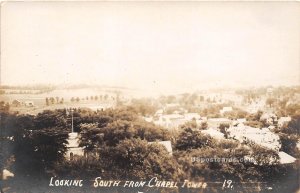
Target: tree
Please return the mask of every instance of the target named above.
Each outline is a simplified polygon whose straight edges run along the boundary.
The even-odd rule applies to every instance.
[[[10,107],[9,103],[4,103],[6,102],[2,101],[0,103],[0,112],[9,112],[10,108]]]
[[[34,127],[31,129],[53,128],[51,127],[65,128],[67,127],[67,123],[65,111],[63,110],[56,110],[54,111],[46,110],[37,115],[34,120]]]
[[[152,142],[157,140],[161,141],[162,140],[170,140],[171,136],[169,132],[162,128],[157,127],[150,123],[143,121],[139,120],[132,121],[130,122],[126,120],[114,120],[110,123],[111,119],[106,119],[107,122],[104,124],[94,123],[96,124],[81,124],[81,134],[80,145],[86,148],[86,150],[91,151],[100,148],[104,145],[109,146],[115,146],[121,141],[126,140],[124,139],[138,138]]]
[[[32,176],[30,177],[44,176],[46,172],[52,168],[56,162],[60,161],[64,159],[64,154],[66,151],[66,145],[67,132],[61,132],[56,128],[48,128],[50,129],[32,130],[34,131],[27,130],[23,130],[23,136],[16,137],[16,140],[14,144],[15,165],[15,169],[14,174],[21,176]]]
[[[61,98],[60,103],[61,104],[65,103],[64,102],[64,98]]]
[[[207,129],[208,127],[208,126],[207,122],[201,122],[201,124],[200,129],[203,130]]]
[[[148,144],[147,141],[133,138],[122,141],[115,147],[106,147],[100,149],[100,163],[105,166],[104,173],[112,178],[124,179],[141,180],[147,180],[153,177],[157,177],[160,179],[178,179],[178,169],[179,167],[175,160],[170,156],[166,150],[163,145],[157,144]]]
[[[46,100],[46,105],[49,106],[49,100],[47,96],[45,100]]]
[[[228,134],[226,130],[227,129],[230,127],[229,124],[220,124],[219,129],[221,133],[223,133],[225,138],[227,139],[228,138]]]
[[[297,149],[297,144],[300,138],[300,114],[298,114],[293,116],[291,121],[287,124],[283,126],[284,127],[279,130],[279,135],[282,145],[281,150],[295,157],[300,157],[300,152],[298,148]]]
[[[275,99],[273,98],[269,98],[266,100],[266,104],[270,106],[268,107],[272,107],[275,102]]]
[[[51,97],[50,99],[52,106],[55,102],[55,101],[54,97]]]
[[[252,154],[251,156],[253,157],[258,165],[275,165],[279,163],[279,157],[277,152],[273,150],[262,147],[257,145],[253,145],[252,148],[253,153]]]
[[[59,97],[56,97],[56,102],[58,105],[59,101]]]
[[[210,136],[202,134],[201,131],[192,129],[190,128],[185,128],[179,135],[175,145],[176,149],[181,150],[187,150],[200,148],[208,146],[213,146],[213,145],[215,142]]]
[[[36,124],[36,117],[31,115],[2,114],[1,115],[1,129],[3,129],[2,135],[3,134],[5,141],[5,155],[4,159],[7,160],[13,158],[11,163],[6,162],[8,165],[12,165],[11,168],[16,177],[27,177],[36,178],[40,176],[45,176],[48,170],[52,167],[54,163],[63,159],[66,149],[65,147],[67,135],[67,131],[63,128],[51,127],[53,128],[39,128],[40,125]]]
[[[297,149],[297,144],[299,139],[300,138],[295,135],[291,134],[287,134],[281,133],[279,135],[282,146],[281,147],[281,151],[283,151],[295,157],[300,157],[300,152],[298,148]]]

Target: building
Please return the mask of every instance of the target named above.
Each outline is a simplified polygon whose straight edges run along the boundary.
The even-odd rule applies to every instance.
[[[220,114],[223,114],[227,112],[230,112],[234,109],[231,107],[222,107],[224,108],[220,110]]]
[[[281,151],[278,153],[279,157],[279,163],[281,164],[285,164],[294,163],[296,160],[297,159],[293,157],[286,153],[282,151]]]
[[[170,129],[176,129],[180,126],[191,120],[195,119],[196,121],[200,119],[200,115],[197,113],[187,113],[183,114],[173,113],[174,114],[169,114],[157,116],[157,118],[155,119],[153,119],[154,124]],[[147,119],[147,121],[150,121],[150,119]]]
[[[214,138],[219,140],[224,139],[225,139],[224,134],[219,131],[218,131],[214,129],[208,128],[210,129],[205,130],[201,130],[201,134],[202,133],[209,135]]]
[[[280,117],[278,120],[278,127],[280,127],[280,128],[284,126],[284,124],[286,124],[290,122],[291,121],[291,117]]]
[[[84,156],[84,151],[82,147],[79,147],[79,137],[77,132],[72,132],[67,135],[69,136],[67,140],[68,141],[67,148],[66,158],[70,160],[72,160],[77,156]]]
[[[34,102],[32,101],[26,101],[24,102],[26,107],[34,107]]]
[[[154,124],[170,129],[176,129],[181,125],[182,125],[186,122],[186,118],[185,120],[184,115],[176,114],[168,114],[166,115],[162,115],[158,118],[159,119],[154,121]]]
[[[6,169],[5,168],[2,172],[2,179],[0,180],[6,180],[10,178],[13,178],[14,176],[14,174],[10,171]]]
[[[185,113],[184,115],[185,119],[189,121],[190,120],[194,120],[192,119],[199,120],[201,118],[199,114],[197,113]]]
[[[262,114],[260,118],[261,121],[266,121],[267,124],[272,125],[276,123],[277,122],[277,118],[276,114],[272,113],[270,113],[266,112]]]
[[[281,148],[281,145],[279,136],[274,133],[273,133],[267,128],[261,128],[263,129],[242,125],[244,124],[240,124],[237,126],[232,126],[226,131],[229,133],[229,137],[230,137],[239,141],[242,143],[246,143],[250,145],[254,145],[255,144],[277,151]]]
[[[263,111],[265,107],[265,102],[262,100],[257,101],[253,102],[244,109],[249,113],[256,113],[258,111]]]
[[[208,127],[211,128],[217,129],[221,124],[226,124],[231,125],[232,121],[230,119],[224,118],[211,118],[207,120]]]

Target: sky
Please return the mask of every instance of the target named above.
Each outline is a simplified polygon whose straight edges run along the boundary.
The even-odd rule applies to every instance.
[[[295,85],[300,84],[300,4],[295,2],[222,2],[88,2],[6,2],[1,5],[1,85],[51,84],[94,84],[135,88],[144,88],[152,90],[183,90],[219,86]]]

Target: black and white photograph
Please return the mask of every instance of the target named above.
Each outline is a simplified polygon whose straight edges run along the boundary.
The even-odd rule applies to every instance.
[[[0,1],[0,14],[0,193],[300,193],[300,1],[170,1]]]

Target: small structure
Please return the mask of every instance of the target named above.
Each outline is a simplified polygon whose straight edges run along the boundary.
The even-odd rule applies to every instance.
[[[208,127],[212,127],[212,128],[216,129],[222,124],[226,124],[231,125],[232,121],[230,119],[224,118],[211,118],[207,120]]]
[[[6,169],[4,169],[2,175],[3,173],[3,179],[1,180],[8,180],[6,179],[10,178],[14,177],[14,174],[8,170]]]
[[[279,161],[281,164],[285,164],[294,163],[296,160],[297,159],[293,157],[286,153],[282,151],[281,150],[278,154],[279,156]]]
[[[224,139],[225,139],[224,134],[219,131],[218,131],[214,129],[208,128],[210,129],[205,130],[201,130],[201,134],[202,133],[209,135],[214,138],[219,140]]]
[[[201,118],[199,114],[197,113],[185,113],[184,116],[186,120],[190,120],[194,119],[199,120]]]
[[[224,108],[220,110],[220,114],[223,114],[227,112],[230,112],[234,109],[231,107],[222,107]]]
[[[245,110],[249,113],[256,113],[258,111],[262,111],[264,110],[265,102],[263,100],[259,100],[259,101],[252,102],[251,104],[247,106]]]
[[[280,128],[284,126],[284,124],[289,123],[291,121],[291,117],[280,117],[278,120],[278,127]]]
[[[156,120],[155,119],[154,124],[170,129],[176,129],[181,125],[182,125],[186,122],[187,122],[183,115],[177,114],[166,114],[168,115],[163,115],[158,118],[158,120]]]
[[[277,122],[277,118],[276,114],[272,113],[270,113],[266,112],[262,114],[260,118],[260,121],[266,121],[267,124],[272,125],[276,123]]]
[[[32,101],[25,101],[25,106],[28,107],[34,107],[34,102]]]

